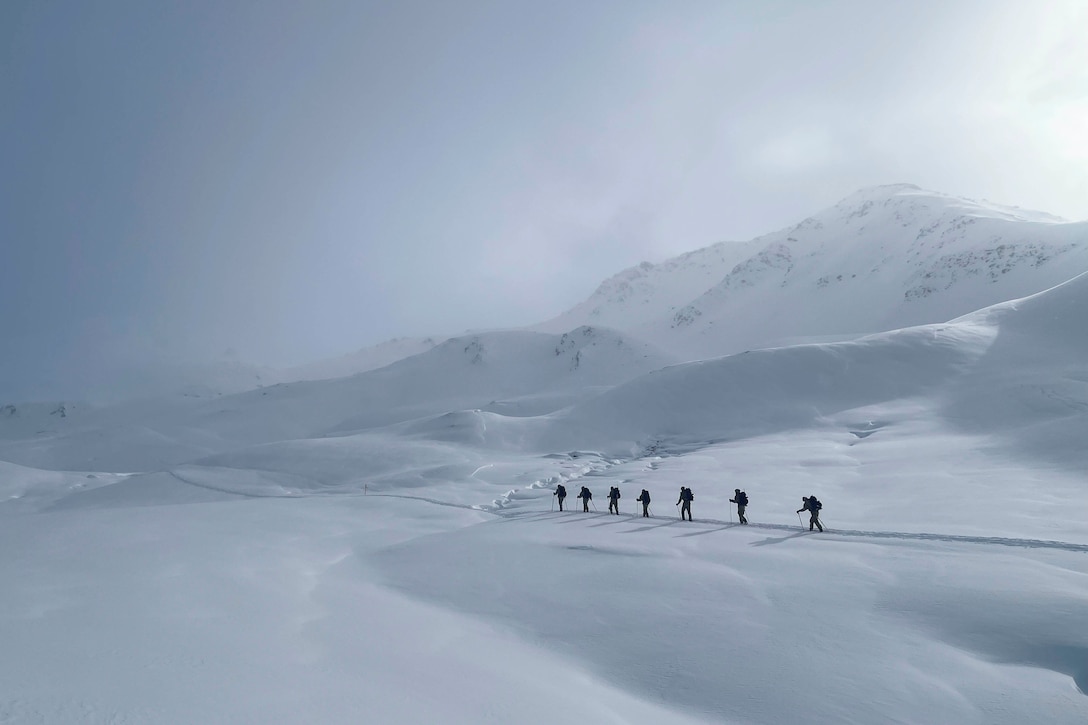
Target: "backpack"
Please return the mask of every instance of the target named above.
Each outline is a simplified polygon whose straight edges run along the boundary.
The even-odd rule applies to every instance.
[[[556,494],[561,497],[565,497],[567,494],[565,487],[562,485],[558,485],[556,490]]]
[[[818,511],[822,509],[822,504],[819,500],[814,497],[810,497],[809,502],[809,506],[811,511]]]
[[[620,492],[618,488],[613,487],[610,493],[610,498],[619,499],[621,496]]]
[[[740,505],[748,505],[748,498],[745,492],[741,491],[736,498],[736,503]]]

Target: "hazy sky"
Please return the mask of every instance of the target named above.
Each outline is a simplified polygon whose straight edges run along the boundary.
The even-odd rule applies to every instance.
[[[747,239],[797,221],[863,186],[906,181],[936,190],[1088,219],[1088,5],[1082,2],[962,2],[607,0],[375,2],[253,1],[64,2],[5,0],[0,15],[0,399],[72,395],[124,361],[219,359],[229,350],[243,360],[282,366],[335,355],[396,336],[453,334],[468,328],[527,325],[554,316],[587,297],[604,278],[643,260],[656,261],[721,240]]]

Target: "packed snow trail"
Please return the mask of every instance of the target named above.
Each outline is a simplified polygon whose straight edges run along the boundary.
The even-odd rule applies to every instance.
[[[919,541],[1050,549],[1082,553],[1088,553],[1088,545],[1052,540],[942,534],[919,532],[874,531],[847,529],[829,529],[826,524],[823,532],[811,531],[802,527],[782,524],[760,523],[743,524],[716,519],[702,518],[696,521],[686,521],[669,516],[652,515],[648,517],[654,521],[642,521],[643,515],[623,512],[617,515],[598,511],[589,513],[578,511],[526,511],[514,512],[500,509],[494,510],[477,505],[456,504],[432,498],[399,494],[369,494],[369,496],[408,499],[444,506],[479,511],[509,520],[523,520],[553,518],[561,518],[573,520],[593,518],[611,519],[618,523],[629,521],[642,524],[652,528],[676,524],[708,530],[687,534],[691,536],[738,528],[766,530],[810,534],[826,537],[841,537]]]
[[[718,527],[701,533],[709,533],[735,528],[759,529],[811,534],[823,537],[831,536],[944,542],[1029,548],[1039,548],[1088,553],[1088,544],[1078,544],[1060,541],[1017,538],[971,536],[885,531],[886,532],[843,529],[829,529],[826,524],[824,532],[810,531],[801,527],[781,524],[758,523],[746,524],[706,518],[688,522],[672,517],[653,516],[660,526],[678,524],[693,527],[710,525]],[[552,516],[551,512],[514,513],[502,512],[491,512],[506,518],[543,518]],[[624,519],[642,519],[642,515],[621,513],[617,523]],[[610,518],[616,514],[590,514],[594,518]],[[583,512],[561,512],[565,515],[572,513],[579,514]]]
[[[825,528],[824,532],[810,532],[802,526],[766,523],[741,524],[731,521],[709,518],[701,518],[695,521],[685,522],[671,516],[651,515],[650,518],[664,525],[671,523],[684,523],[688,526],[703,527],[712,526],[717,528],[700,533],[707,533],[744,526],[751,529],[811,533],[826,536],[913,541],[933,541],[937,542],[1062,550],[1088,554],[1088,544],[1082,544],[1053,540],[988,536],[973,536],[919,532],[880,531],[851,529],[829,528],[826,521],[821,520]],[[514,511],[489,505],[454,503],[432,497],[387,493],[357,493],[352,496],[394,498],[414,500],[441,506],[477,511],[508,519],[520,519],[560,515],[565,517],[572,514],[585,514],[579,511]],[[186,479],[171,470],[168,475],[185,484],[234,496],[251,497],[233,491],[219,489]],[[621,512],[617,521],[647,518],[638,513]],[[611,517],[616,515],[596,511],[588,515],[595,517]],[[595,469],[583,475],[599,473],[601,469]],[[564,480],[576,480],[582,476],[573,476]]]

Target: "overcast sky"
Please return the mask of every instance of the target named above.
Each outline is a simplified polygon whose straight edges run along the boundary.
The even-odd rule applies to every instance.
[[[65,2],[5,0],[0,15],[0,400],[70,395],[123,361],[217,359],[230,352],[242,360],[281,366],[336,355],[396,336],[451,334],[470,328],[528,325],[552,317],[586,298],[604,278],[643,260],[656,261],[722,240],[742,240],[786,226],[865,186],[898,182],[1086,219],[1088,210],[1088,8],[1084,2],[957,2],[624,0],[324,2],[313,1]]]

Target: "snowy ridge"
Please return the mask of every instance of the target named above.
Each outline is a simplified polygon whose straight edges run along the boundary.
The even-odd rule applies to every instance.
[[[1047,289],[1088,268],[1088,222],[1070,223],[1052,215],[929,192],[907,183],[861,190],[832,207],[793,226],[740,245],[718,245],[656,265],[630,270],[605,283],[591,299],[557,319],[568,325],[596,316],[607,316],[612,325],[694,359],[815,339],[839,338],[944,321],[993,304]],[[702,277],[690,273],[695,260],[701,260]],[[729,254],[744,252],[726,269]]]
[[[975,309],[1050,287],[1088,268],[1088,225],[1038,221],[1039,214],[1016,215],[979,204],[901,186],[864,191],[789,229],[760,239],[763,249],[657,328],[663,334],[665,323],[693,348],[718,351],[769,345],[798,336],[856,334],[942,321]]]
[[[708,247],[683,254],[656,265],[646,262],[623,271],[603,282],[590,298],[564,314],[534,328],[544,331],[557,332],[584,324],[601,325],[631,330],[648,317],[660,316],[665,311],[671,311],[689,302],[692,289],[703,289],[717,281],[735,265],[752,253],[752,243],[720,242]]]

